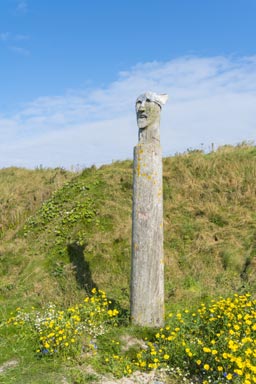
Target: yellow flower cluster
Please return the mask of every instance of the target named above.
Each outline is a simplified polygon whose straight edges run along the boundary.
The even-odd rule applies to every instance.
[[[208,305],[202,303],[197,310],[193,311],[186,309],[175,314],[169,314],[166,326],[160,329],[142,350],[125,352],[122,348],[122,341],[108,339],[106,335],[102,338],[96,338],[111,329],[118,324],[118,311],[107,298],[104,292],[93,288],[91,296],[86,297],[83,302],[66,309],[58,309],[50,304],[47,309],[39,312],[33,309],[29,313],[17,308],[16,313],[8,320],[7,325],[12,326],[20,332],[29,332],[35,338],[37,351],[42,355],[69,355],[80,353],[86,349],[91,349],[96,353],[98,345],[98,357],[102,358],[104,365],[115,375],[128,375],[137,370],[148,370],[164,368],[171,373],[180,376],[180,372],[184,372],[184,378],[195,377],[204,384],[211,383],[238,383],[251,384],[256,383],[256,301],[248,294],[214,300]]]
[[[249,294],[240,296],[236,294],[233,298],[222,298],[217,301],[212,301],[210,307],[202,303],[198,310],[194,312],[186,310],[175,315],[170,313],[168,325],[155,335],[155,340],[148,344],[148,349],[138,353],[135,365],[143,369],[153,369],[172,366],[181,368],[202,379],[205,383],[210,382],[237,381],[247,384],[256,383],[256,300],[252,300]]]
[[[96,337],[106,332],[109,327],[117,326],[117,317],[120,312],[116,309],[109,309],[111,302],[107,298],[105,292],[100,290],[92,289],[92,295],[85,298],[83,303],[77,304],[64,310],[59,310],[53,305],[49,305],[43,312],[39,312],[33,309],[28,313],[17,308],[15,316],[13,316],[7,321],[7,325],[13,325],[20,328],[25,332],[29,332],[34,334],[37,346],[37,352],[43,355],[63,354],[68,355],[78,353],[87,348],[92,348],[95,344]]]

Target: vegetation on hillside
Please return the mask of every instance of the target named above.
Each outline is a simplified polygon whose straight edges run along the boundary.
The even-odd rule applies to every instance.
[[[118,303],[120,313],[125,314],[129,307],[132,184],[132,161],[123,161],[99,168],[91,167],[78,174],[72,174],[61,169],[28,171],[14,168],[0,170],[1,216],[0,281],[1,319],[8,319],[11,311],[20,306],[26,311],[33,305],[36,310],[52,303],[65,310],[80,302],[94,289],[104,290],[114,305]],[[193,151],[164,159],[164,229],[166,305],[167,312],[184,309],[189,311],[198,306],[222,295],[226,297],[235,293],[242,296],[247,292],[255,293],[256,283],[256,212],[256,147],[244,144],[236,147],[226,146],[206,155],[200,151]],[[129,330],[139,336],[141,331]],[[6,361],[3,354],[1,360]]]
[[[5,168],[0,170],[0,193],[1,197],[0,202],[0,236],[2,236],[7,230],[14,229],[25,221],[28,216],[34,213],[36,209],[40,207],[43,202],[51,196],[52,192],[61,187],[66,182],[72,178],[73,174],[61,168],[51,169],[45,169],[39,168],[35,170],[30,170],[12,167],[10,168]]]

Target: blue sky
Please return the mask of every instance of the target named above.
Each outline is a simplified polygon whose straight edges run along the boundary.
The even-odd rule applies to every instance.
[[[256,50],[255,46],[256,28],[256,0],[250,0],[128,0],[100,0],[96,1],[82,0],[0,0],[0,167],[17,166],[34,167],[40,165],[69,167],[77,164],[81,166],[98,165],[132,157],[132,149],[137,141],[137,129],[133,102],[139,94],[147,90],[169,94],[169,100],[162,112],[161,136],[164,156],[191,148],[203,148],[207,151],[213,141],[216,145],[235,144],[243,140],[254,140],[256,129]]]

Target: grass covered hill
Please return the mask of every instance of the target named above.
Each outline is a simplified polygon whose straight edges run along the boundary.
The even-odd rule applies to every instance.
[[[103,290],[125,308],[129,308],[132,183],[132,161],[123,161],[99,168],[92,167],[76,174],[59,169],[52,170],[40,169],[32,171],[14,168],[0,169],[0,229],[1,233],[0,258],[0,304],[7,310],[21,304],[39,306],[50,301],[68,305],[84,296],[86,290],[96,287]],[[191,304],[222,294],[226,295],[234,291],[242,293],[248,290],[253,292],[256,286],[256,147],[248,145],[241,145],[236,147],[224,146],[215,152],[208,154],[196,151],[164,159],[164,191],[165,279],[167,308],[180,303]]]
[[[43,169],[31,170],[7,168],[0,171],[0,384],[42,384],[65,383],[71,384],[104,383],[164,382],[168,384],[188,383],[256,383],[255,317],[256,311],[255,289],[256,285],[256,146],[242,145],[236,147],[225,146],[210,154],[194,151],[164,159],[164,208],[166,312],[166,327],[155,330],[130,325],[128,316],[131,245],[132,168],[132,161],[116,162],[98,169],[92,167],[77,174],[60,169]]]

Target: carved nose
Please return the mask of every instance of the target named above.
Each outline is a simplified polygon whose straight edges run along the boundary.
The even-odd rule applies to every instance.
[[[139,106],[139,110],[144,110],[145,108],[145,101],[142,101],[140,105]]]

